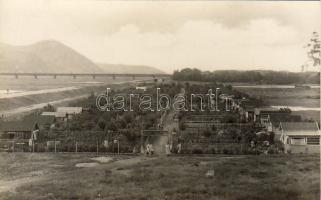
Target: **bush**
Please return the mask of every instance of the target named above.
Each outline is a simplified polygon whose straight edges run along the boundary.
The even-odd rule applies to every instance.
[[[257,149],[249,149],[248,152],[248,154],[255,155],[259,155],[261,152]]]
[[[277,154],[278,152],[279,151],[275,148],[272,147],[268,149],[267,153],[270,154]]]
[[[227,150],[225,147],[222,151],[223,154],[229,154],[228,148]]]
[[[192,149],[192,153],[195,154],[203,154],[203,150],[199,148],[194,148],[196,149]]]

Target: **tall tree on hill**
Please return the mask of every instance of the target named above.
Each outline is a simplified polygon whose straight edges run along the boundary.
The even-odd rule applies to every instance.
[[[312,32],[312,37],[306,47],[308,48],[308,52],[307,52],[309,60],[313,62],[313,67],[316,67],[319,72],[320,84],[321,82],[321,74],[320,76],[321,68],[321,42],[319,36],[320,35],[316,32]],[[304,70],[304,65],[302,66],[302,70]],[[310,65],[306,64],[305,66],[307,67]],[[321,87],[320,89],[320,96],[321,94]],[[320,114],[320,119],[321,117],[321,112]],[[320,105],[321,107],[321,103],[320,101]],[[321,99],[321,96],[320,97]]]
[[[314,32],[313,31],[312,36],[309,42],[305,47],[308,48],[307,54],[308,58],[308,61],[302,67],[302,71],[307,71],[309,66],[309,62],[313,61],[311,63],[313,67],[317,67],[319,71],[319,69],[321,66],[321,42],[319,36],[320,35],[316,32]]]

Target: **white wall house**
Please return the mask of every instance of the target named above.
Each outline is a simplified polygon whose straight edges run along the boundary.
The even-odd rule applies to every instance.
[[[280,135],[280,139],[284,146],[285,153],[319,153],[320,151],[320,130],[318,124],[315,122],[281,122],[279,127]]]
[[[68,121],[67,120],[72,118],[75,115],[81,114],[83,110],[83,108],[81,107],[58,107],[56,112],[44,112],[40,115],[47,116],[55,116],[58,122]]]
[[[147,92],[147,87],[145,86],[136,86],[136,90],[141,90],[145,92],[146,90]]]

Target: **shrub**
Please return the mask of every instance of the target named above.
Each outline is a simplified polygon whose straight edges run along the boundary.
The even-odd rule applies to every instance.
[[[225,148],[222,150],[223,154],[229,154],[228,149]]]
[[[203,154],[203,150],[199,148],[196,148],[192,150],[192,153],[195,154]]]

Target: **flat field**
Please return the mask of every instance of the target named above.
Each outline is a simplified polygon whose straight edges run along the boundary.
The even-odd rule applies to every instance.
[[[55,154],[39,153],[35,154],[27,153],[0,153],[0,199],[28,200],[53,199],[155,199],[163,200],[187,199],[242,200],[269,200],[273,199],[282,200],[288,199],[295,200],[315,200],[320,199],[320,162],[319,155],[285,155],[229,156],[218,155],[212,156],[172,156],[168,157],[122,156],[101,155],[98,157],[94,154]]]
[[[282,105],[295,106],[314,107],[318,107],[319,103],[320,95],[320,89],[316,88],[307,89],[291,88],[253,88],[249,87],[247,88],[243,87],[245,88],[236,88],[236,89],[249,95],[255,97],[259,97],[265,100],[273,105]]]
[[[294,111],[293,113],[301,115],[303,119],[312,119],[320,122],[320,111],[315,109],[320,107],[320,89],[318,88],[305,89],[293,88],[264,88],[256,87],[258,88],[252,87],[240,87],[236,89],[249,95],[253,97],[261,98],[267,106],[277,106],[288,107]]]

